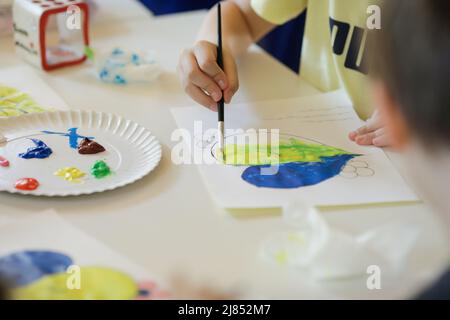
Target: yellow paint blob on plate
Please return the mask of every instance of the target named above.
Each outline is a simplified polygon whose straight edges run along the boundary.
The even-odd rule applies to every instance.
[[[129,276],[119,271],[110,268],[98,267],[82,267],[78,269],[74,269],[67,273],[59,273],[43,277],[43,278],[26,286],[18,288],[13,291],[13,298],[20,300],[128,300],[135,299],[138,295],[139,290],[135,281]]]
[[[87,174],[75,167],[66,167],[56,171],[54,174],[55,175],[62,178],[67,181],[76,183],[80,183],[82,181],[81,179]]]

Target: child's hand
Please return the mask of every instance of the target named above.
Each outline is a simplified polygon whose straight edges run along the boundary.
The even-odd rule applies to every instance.
[[[236,66],[232,56],[224,47],[223,52],[224,70],[220,69],[216,61],[217,57],[217,46],[212,43],[205,41],[198,41],[193,48],[184,50],[179,60],[177,70],[185,92],[194,100],[200,104],[214,111],[217,111],[217,103],[222,97],[222,90],[224,94],[225,103],[229,103],[232,97],[238,89],[239,86]]]
[[[354,141],[359,145],[373,145],[379,147],[385,147],[391,145],[390,137],[386,131],[385,127],[379,114],[376,110],[373,115],[369,119],[365,125],[354,131],[349,134],[349,138]]]

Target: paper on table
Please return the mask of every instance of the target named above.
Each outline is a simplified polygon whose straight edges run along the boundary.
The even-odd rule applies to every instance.
[[[17,67],[6,68],[0,70],[0,87],[11,87],[30,96],[33,101],[42,108],[47,110],[58,109],[68,109],[67,105],[62,98],[58,96],[53,89],[52,89],[37,75],[35,70],[28,66],[19,66]],[[0,105],[0,117],[8,113],[4,112],[1,102]],[[16,115],[27,113],[19,110]]]
[[[410,201],[418,201],[417,197],[406,184],[381,149],[372,147],[361,147],[348,140],[348,132],[361,126],[362,122],[355,113],[350,101],[343,91],[339,91],[311,97],[233,105],[227,106],[226,113],[226,127],[234,129],[280,129],[280,136],[292,136],[330,146],[361,155],[353,159],[341,174],[316,185],[294,189],[281,189],[259,188],[242,180],[241,176],[246,167],[227,166],[216,163],[213,155],[216,140],[214,134],[217,123],[217,115],[204,108],[197,107],[175,108],[171,110],[179,128],[186,129],[193,139],[183,139],[193,157],[202,155],[204,162],[198,166],[205,183],[219,205],[226,208],[251,208],[280,207],[297,199],[307,199],[308,203],[318,206],[352,205],[374,203],[384,203]],[[201,121],[201,130],[197,121]]]
[[[74,264],[81,267],[101,267],[110,268],[125,273],[136,281],[136,284],[155,283],[155,278],[144,269],[130,261],[126,258],[112,250],[94,238],[84,233],[61,218],[55,213],[51,211],[47,211],[29,218],[19,219],[13,222],[0,225],[0,259],[7,255],[28,250],[49,251],[60,253],[68,256],[73,260]],[[155,285],[153,294],[158,295],[157,288]]]

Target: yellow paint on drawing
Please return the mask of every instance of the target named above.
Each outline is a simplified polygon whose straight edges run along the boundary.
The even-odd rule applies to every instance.
[[[333,157],[339,155],[352,154],[347,151],[329,146],[304,141],[295,138],[291,138],[286,141],[281,141],[277,144],[227,144],[224,151],[225,159],[225,163],[229,165],[259,165],[282,164],[296,162],[322,162],[325,157]]]
[[[87,174],[75,167],[65,167],[58,170],[54,173],[54,175],[62,178],[67,181],[75,183],[79,183],[83,180],[80,180]]]

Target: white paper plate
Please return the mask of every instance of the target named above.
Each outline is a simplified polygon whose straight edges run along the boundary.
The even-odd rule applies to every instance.
[[[38,114],[32,114],[12,118],[0,119],[0,132],[8,139],[8,143],[0,147],[0,155],[9,160],[10,164],[8,168],[0,167],[0,191],[4,191],[39,196],[74,196],[112,190],[132,183],[140,179],[152,171],[159,164],[161,157],[161,147],[157,139],[150,131],[136,123],[116,115],[90,111],[58,111]],[[72,149],[69,144],[69,138],[61,135],[41,133],[45,131],[67,133],[69,128],[77,128],[78,135],[93,137],[95,141],[104,146],[107,151],[93,155],[80,155],[77,149]],[[34,145],[30,138],[42,140],[53,150],[53,154],[47,159],[22,159],[18,155]],[[65,167],[75,167],[86,173],[81,183],[68,182],[54,175],[57,170]],[[90,173],[92,165],[98,160],[103,160],[112,168],[113,174],[102,179],[96,179]],[[15,182],[21,178],[36,178],[40,184],[39,188],[33,191],[23,191],[15,189]]]

